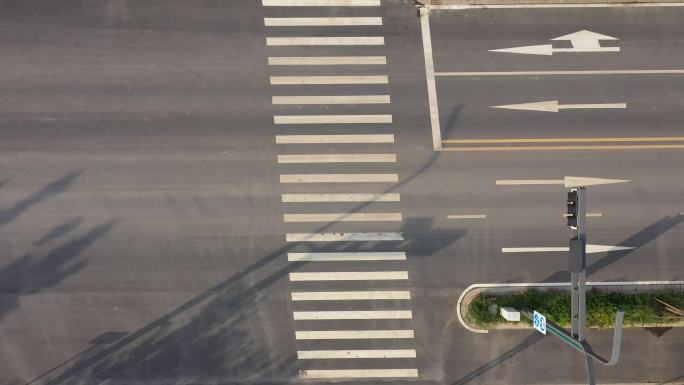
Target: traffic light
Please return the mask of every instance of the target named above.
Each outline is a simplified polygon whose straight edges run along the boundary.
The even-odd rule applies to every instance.
[[[566,215],[567,221],[567,225],[574,229],[577,229],[578,219],[579,197],[579,193],[577,189],[573,189],[568,192],[567,199],[567,211]]]

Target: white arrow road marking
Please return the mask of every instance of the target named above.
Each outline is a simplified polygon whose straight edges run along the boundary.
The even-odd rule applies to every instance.
[[[537,45],[516,47],[500,49],[490,50],[492,52],[498,52],[522,54],[543,55],[551,55],[556,52],[620,52],[620,47],[602,47],[599,40],[620,40],[610,36],[600,34],[586,30],[582,30],[574,33],[551,39],[556,41],[565,40],[571,42],[573,48],[555,48],[550,44]]]
[[[569,247],[516,247],[512,248],[502,248],[502,253],[512,253],[535,252],[565,252],[569,251]],[[614,246],[606,245],[586,244],[586,253],[597,253],[615,251],[630,250],[635,248],[633,247]]]
[[[626,103],[606,103],[584,104],[561,104],[556,100],[552,101],[546,101],[527,103],[493,106],[490,108],[521,110],[532,111],[555,112],[559,112],[559,110],[568,109],[624,109],[627,107]]]
[[[580,177],[567,176],[561,180],[496,180],[496,185],[563,185],[567,188],[573,187],[597,185],[619,183],[629,182],[632,180],[611,179]]]

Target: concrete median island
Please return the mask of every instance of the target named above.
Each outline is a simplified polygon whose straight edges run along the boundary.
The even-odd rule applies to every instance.
[[[588,284],[587,299],[587,327],[592,328],[612,328],[617,310],[625,310],[624,327],[684,327],[684,317],[681,312],[684,308],[684,287],[678,281],[669,283],[662,282],[638,283],[634,282],[616,283],[596,283]],[[481,333],[493,329],[508,329],[531,328],[531,322],[523,317],[520,322],[508,322],[499,313],[500,308],[513,308],[519,310],[535,310],[543,314],[550,320],[564,327],[570,327],[570,303],[569,286],[565,284],[504,284],[500,286],[491,285],[474,285],[464,291],[459,301],[459,313],[463,326],[472,331]]]

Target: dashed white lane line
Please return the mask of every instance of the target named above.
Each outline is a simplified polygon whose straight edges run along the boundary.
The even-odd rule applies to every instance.
[[[390,95],[342,95],[338,96],[320,95],[314,96],[272,96],[272,104],[277,105],[307,105],[330,104],[390,104]]]
[[[412,319],[412,312],[409,310],[366,310],[362,311],[297,311],[293,312],[293,316],[294,320],[353,320],[376,319]]]
[[[284,18],[264,18],[264,22],[266,27],[273,26],[379,26],[383,25],[381,17],[291,17],[286,17]]]
[[[262,6],[267,6],[333,6],[337,7],[342,6],[380,6],[380,0],[262,0]]]
[[[377,241],[404,241],[403,233],[393,232],[388,232],[386,233],[290,233],[286,234],[286,242],[334,242]]]
[[[394,183],[398,182],[398,174],[280,174],[280,183]]]
[[[281,199],[283,203],[314,203],[337,202],[396,202],[400,201],[400,194],[396,193],[379,194],[369,193],[344,193],[340,194],[282,194]]]
[[[467,214],[463,215],[448,215],[447,218],[450,219],[486,219],[487,217],[486,215],[480,214]]]
[[[288,253],[288,261],[292,262],[311,261],[375,261],[398,260],[405,260],[406,256],[405,252],[331,252],[327,253]]]
[[[343,378],[347,379],[356,378],[414,378],[418,377],[418,369],[341,369],[339,370],[299,370],[299,377],[303,379],[339,379]]]
[[[269,65],[386,65],[386,56],[325,56],[323,57],[312,56],[308,57],[269,57],[268,59]]]
[[[270,76],[270,83],[273,85],[325,85],[348,84],[388,84],[389,80],[387,75],[338,75],[336,76]]]
[[[348,291],[346,292],[292,292],[291,295],[293,301],[318,301],[341,300],[410,300],[410,291]]]
[[[274,115],[274,124],[388,124],[392,123],[392,115]]]
[[[289,223],[320,222],[381,222],[402,221],[402,213],[314,213],[308,214],[284,214],[283,216],[284,222]]]
[[[355,339],[414,339],[414,330],[329,330],[327,331],[296,331],[295,336],[297,340],[320,340]]]
[[[299,272],[289,273],[289,277],[290,281],[357,281],[380,280],[408,280],[408,271],[371,271],[369,272]]]
[[[413,349],[384,349],[382,350],[317,350],[297,351],[298,359],[306,360],[315,359],[368,359],[407,358],[416,358],[416,351]]]
[[[359,135],[280,135],[276,136],[276,144],[350,144],[373,143],[394,143],[394,134],[361,134]]]
[[[297,164],[308,163],[392,163],[396,162],[396,154],[301,154],[299,155],[278,155],[277,159],[279,163],[284,164],[293,163]]]
[[[267,46],[372,46],[385,45],[384,37],[380,36],[340,36],[336,37],[267,37],[266,40]]]

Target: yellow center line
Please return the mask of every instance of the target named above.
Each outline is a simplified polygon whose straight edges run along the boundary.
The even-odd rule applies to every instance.
[[[603,137],[599,138],[595,137],[596,138],[512,138],[490,139],[455,139],[443,140],[442,143],[447,144],[474,144],[497,143],[555,143],[578,142],[671,142],[684,141],[684,137]]]
[[[623,150],[646,149],[684,149],[684,144],[658,144],[654,145],[592,145],[558,146],[509,146],[499,147],[495,146],[483,147],[445,147],[440,150],[442,151],[464,152],[485,151],[539,151],[562,150]]]

